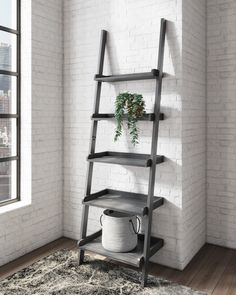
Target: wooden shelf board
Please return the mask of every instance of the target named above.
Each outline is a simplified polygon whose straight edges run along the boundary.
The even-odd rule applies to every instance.
[[[143,256],[144,236],[142,235],[138,235],[138,244],[136,248],[132,251],[125,253],[119,253],[108,251],[107,250],[103,248],[101,241],[101,236],[96,238],[92,241],[89,237],[82,240],[78,243],[78,245],[81,250],[88,251],[104,256],[116,261],[134,266],[139,268],[142,264],[144,260]],[[153,255],[160,249],[162,248],[164,244],[163,240],[155,237],[151,237],[150,253]],[[86,239],[88,239],[88,241],[86,244]]]
[[[109,209],[117,211],[131,214],[144,216],[148,214],[147,199],[147,195],[135,193],[126,192],[117,190],[105,189],[105,190],[86,196],[82,204],[96,207]],[[160,197],[153,197],[153,209],[157,209],[159,207],[164,204],[164,199]]]
[[[152,165],[152,161],[149,154],[144,154],[131,153],[113,152],[107,151],[105,152],[90,154],[88,157],[88,161],[95,162],[124,165],[130,166],[143,167],[149,167]],[[164,162],[164,156],[157,155],[157,159],[156,164],[160,164],[160,163]]]
[[[155,69],[153,69],[149,72],[136,73],[126,74],[121,74],[105,76],[106,75],[95,75],[95,76],[94,80],[100,82],[114,82],[127,81],[142,80],[153,79],[157,79],[159,76],[159,70]]]
[[[113,113],[101,113],[99,114],[93,114],[91,119],[96,121],[103,120],[111,120],[115,119],[115,117]],[[155,119],[155,114],[153,113],[146,113],[145,115],[137,119],[140,121],[154,121]],[[164,120],[164,114],[162,113],[160,113],[159,120]],[[124,120],[127,120],[127,116],[124,116]]]

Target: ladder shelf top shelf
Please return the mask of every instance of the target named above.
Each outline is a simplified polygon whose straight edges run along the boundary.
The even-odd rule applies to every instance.
[[[112,82],[129,81],[142,80],[157,79],[159,76],[159,70],[157,69],[153,69],[149,72],[136,73],[126,74],[108,75],[109,76],[101,75],[95,75],[94,80],[100,82]]]
[[[148,214],[147,199],[147,195],[137,193],[133,193],[115,190],[110,189],[106,189],[89,195],[84,198],[83,204],[86,205],[114,210],[125,213],[139,215],[143,216]],[[153,197],[153,209],[156,209],[162,205],[163,205],[164,201],[163,197]]]
[[[105,152],[96,153],[88,155],[88,161],[93,162],[98,162],[112,164],[125,165],[129,166],[144,167],[151,167],[152,165],[152,160],[150,155],[146,154],[129,153],[105,151]],[[164,156],[157,155],[156,162],[156,164],[160,164],[160,163],[164,162]]]
[[[140,234],[138,236],[138,244],[136,248],[132,251],[126,253],[122,253],[112,252],[107,250],[103,248],[101,241],[101,236],[97,237],[94,239],[92,239],[89,237],[86,238],[81,240],[78,244],[79,248],[82,250],[90,251],[95,253],[109,258],[115,261],[131,265],[138,268],[143,264],[144,260],[143,254],[144,244],[144,236]],[[157,251],[163,247],[164,243],[162,239],[154,237],[151,237],[150,252],[150,257],[154,255]],[[101,234],[101,231],[98,233]]]

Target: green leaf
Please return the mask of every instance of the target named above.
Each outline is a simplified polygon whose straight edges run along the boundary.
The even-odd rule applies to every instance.
[[[128,92],[123,92],[125,93],[120,93],[117,97],[115,103],[115,118],[117,123],[114,140],[117,141],[118,139],[122,134],[124,115],[127,114],[127,126],[130,131],[131,138],[131,142],[135,145],[138,144],[138,131],[137,124],[138,118],[142,117],[145,113],[145,103],[141,94],[135,94],[137,93],[132,94]]]

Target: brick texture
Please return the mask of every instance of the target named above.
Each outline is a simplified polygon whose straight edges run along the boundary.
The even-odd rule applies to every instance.
[[[236,21],[236,4],[234,0],[220,1],[208,0],[207,15],[207,45],[208,49],[207,62],[207,84],[208,88],[207,117],[208,120],[207,125],[207,159],[208,163],[207,170],[208,195],[207,208],[207,238],[208,242],[229,247],[236,248],[236,131],[235,127],[236,117],[236,102],[235,98],[236,84],[236,33],[235,29]]]
[[[104,73],[120,73],[146,71],[156,67],[160,18],[164,17],[168,20],[167,39],[165,53],[164,70],[168,75],[163,82],[162,110],[166,116],[166,120],[161,122],[158,147],[158,153],[166,156],[166,162],[157,167],[155,194],[164,197],[166,201],[165,205],[153,214],[153,235],[165,238],[165,247],[152,259],[157,262],[177,268],[182,269],[205,240],[204,220],[206,213],[198,214],[197,210],[202,208],[205,201],[205,172],[204,159],[205,134],[204,119],[205,90],[204,19],[205,7],[204,0],[195,5],[193,1],[188,1],[190,5],[190,15],[185,11],[186,22],[182,21],[182,1],[167,0],[163,1],[94,1],[71,0],[64,3],[64,51],[65,56],[64,71],[65,112],[64,125],[64,170],[65,174],[64,191],[64,234],[69,237],[79,239],[81,216],[81,202],[84,196],[86,173],[86,159],[88,151],[91,124],[90,120],[94,99],[94,85],[93,77],[96,71],[100,29],[107,29],[109,33]],[[95,164],[92,191],[96,191],[107,187],[116,189],[147,193],[148,170],[137,168]],[[151,125],[147,122],[140,123],[140,143],[134,150],[126,133],[118,143],[113,142],[115,124],[107,122],[99,122],[97,151],[109,150],[150,153]],[[147,110],[152,110],[154,98],[154,83],[149,81],[127,82],[104,85],[102,89],[101,112],[113,112],[115,98],[119,92],[127,90],[134,92],[142,93],[147,103]],[[99,226],[98,218],[102,210],[92,209],[89,221],[89,232],[95,231]],[[186,243],[186,227],[191,240]],[[183,164],[187,167],[189,175],[183,172]],[[200,50],[196,50],[197,42],[202,42]],[[185,64],[182,57],[183,53],[188,59]],[[192,16],[195,22],[188,28]],[[193,76],[196,72],[198,77],[188,77],[189,73]],[[185,110],[191,114],[184,117]],[[195,27],[202,21],[199,29]],[[193,42],[190,49],[188,41]],[[195,134],[190,136],[191,129]],[[193,190],[187,187],[192,184]],[[194,168],[198,172],[195,177]],[[191,98],[191,104],[186,103]],[[183,124],[189,124],[189,129]],[[188,203],[183,204],[184,198]],[[199,102],[194,101],[200,97]],[[189,150],[195,146],[194,151]],[[183,155],[186,150],[190,152]],[[195,238],[196,233],[200,238]],[[200,55],[201,61],[197,61]],[[196,115],[192,115],[196,110]]]
[[[183,224],[182,228],[183,232],[183,246],[182,251],[184,266],[188,263],[190,258],[194,256],[205,242],[206,236],[206,155],[206,41],[206,0],[197,1],[193,0],[188,0],[183,2],[183,51],[182,100],[182,200]]]
[[[31,140],[32,151],[28,159],[32,158],[32,196],[31,205],[6,213],[0,215],[0,265],[12,260],[57,238],[62,236],[62,186],[63,182],[62,171],[63,123],[62,102],[62,60],[63,56],[62,31],[62,1],[54,0],[45,1],[41,0],[34,0],[30,11],[29,1],[22,1],[22,13],[24,17],[22,29],[22,34],[30,34],[29,23],[32,16],[32,35],[24,36],[24,40],[29,43],[23,45],[25,50],[23,61],[28,63],[22,65],[28,67],[28,72],[30,72],[29,65],[32,60],[32,70],[31,74],[32,84],[31,86],[32,90],[31,109],[32,117],[32,142]],[[32,57],[28,56],[28,61],[26,56],[30,51],[29,47],[32,38]],[[24,179],[25,173],[22,177],[24,182],[29,182],[30,179]],[[29,128],[25,122],[21,124]]]
[[[93,78],[96,71],[100,30],[105,29],[109,31],[105,61],[104,74],[148,71],[157,66],[157,57],[160,17],[166,18],[168,23],[164,64],[164,70],[167,74],[163,82],[163,91],[161,107],[166,119],[160,123],[158,154],[164,154],[167,162],[157,167],[155,194],[166,199],[165,205],[154,212],[152,234],[164,238],[165,246],[152,260],[182,270],[204,243],[206,236],[206,85],[206,1],[182,0],[115,0],[111,1],[81,0],[33,0],[32,5],[32,36],[32,59],[32,81],[31,122],[22,120],[25,127],[32,126],[32,151],[28,148],[32,158],[32,205],[0,215],[0,265],[59,237],[63,234],[78,240],[80,232],[82,200],[84,196],[87,164],[86,160],[89,144],[95,85]],[[207,213],[208,241],[234,247],[235,242],[234,153],[234,113],[233,104],[234,80],[234,35],[233,31],[235,4],[231,1],[208,0],[208,43],[208,71],[207,75],[208,97],[207,147],[208,167],[207,171],[208,191]],[[147,193],[148,169],[95,164],[92,191],[108,188]],[[126,131],[117,143],[113,142],[115,122],[99,122],[96,152],[107,150],[150,153],[151,122],[140,122],[140,144],[133,148]],[[114,112],[114,98],[123,91],[142,93],[145,99],[148,112],[153,110],[155,84],[153,81],[141,81],[103,84],[100,112]],[[90,209],[89,233],[98,229],[101,210]],[[23,180],[27,184],[26,172]],[[25,23],[25,33],[29,29]],[[24,5],[29,1],[23,0]]]

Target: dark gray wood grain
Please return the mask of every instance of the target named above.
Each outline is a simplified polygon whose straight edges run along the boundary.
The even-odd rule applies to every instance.
[[[118,253],[105,250],[102,245],[101,241],[101,237],[99,237],[89,242],[82,246],[80,246],[80,249],[93,252],[104,256],[119,262],[128,264],[139,268],[142,264],[144,262],[143,257],[143,247],[144,239],[143,235],[138,235],[138,244],[136,248],[132,251],[125,253]],[[160,248],[162,248],[164,243],[163,240],[158,238],[152,237],[150,247],[152,248],[156,247],[155,248],[157,252]]]
[[[102,113],[98,114],[93,114],[91,118],[93,120],[99,121],[102,120],[111,120],[115,119],[115,115],[112,113]],[[155,114],[153,113],[147,113],[142,116],[143,117],[138,118],[138,121],[154,121],[155,119]],[[159,118],[159,120],[164,120],[164,114],[162,113],[160,113]],[[127,120],[127,115],[126,115],[122,118],[125,120]]]
[[[161,18],[158,58],[158,70],[155,69],[150,72],[119,75],[103,76],[103,69],[104,56],[107,32],[103,30],[102,34],[99,58],[98,72],[95,77],[96,83],[96,90],[94,114],[92,117],[93,121],[93,126],[90,147],[90,152],[88,157],[89,167],[87,176],[86,193],[86,197],[83,204],[81,234],[80,249],[80,263],[83,263],[84,251],[86,250],[94,252],[118,261],[138,267],[142,265],[142,286],[145,286],[147,282],[149,258],[157,252],[164,244],[163,240],[151,237],[152,213],[154,209],[162,204],[163,200],[158,200],[154,197],[154,193],[156,166],[164,161],[164,156],[157,155],[157,144],[158,138],[159,122],[162,117],[160,110],[161,93],[162,87],[164,50],[166,27],[166,20]],[[144,154],[128,153],[105,151],[106,152],[95,153],[95,147],[97,132],[98,121],[102,119],[110,119],[114,118],[114,114],[99,114],[99,107],[102,82],[130,81],[135,80],[144,80],[147,79],[156,79],[156,84],[154,114],[148,114],[144,118],[153,122],[152,141],[150,154]],[[144,229],[144,236],[139,236],[139,243],[135,250],[128,253],[114,253],[104,250],[99,239],[99,238],[93,240],[94,235],[87,237],[86,238],[89,206],[96,203],[96,207],[109,207],[116,210],[132,210],[141,212],[146,215],[143,217]],[[149,175],[148,194],[144,197],[146,206],[140,196],[136,195],[133,200],[126,192],[120,193],[109,190],[104,190],[95,194],[91,194],[93,167],[94,162],[142,167],[150,167]]]
[[[101,75],[103,72],[104,60],[105,54],[105,50],[107,38],[107,31],[103,30],[101,32],[101,37],[99,49],[99,58],[98,62],[97,73]],[[80,235],[81,239],[85,238],[87,234],[88,217],[89,211],[89,206],[85,205],[82,208],[81,228]],[[98,123],[97,121],[93,121],[92,123],[91,136],[89,147],[89,153],[91,154],[95,153]],[[95,92],[94,111],[93,109],[94,114],[98,114],[99,112],[100,102],[102,83],[100,82],[96,82]],[[91,191],[93,172],[93,167],[94,163],[93,162],[89,162],[88,164],[86,182],[86,195],[89,195]],[[84,255],[84,251],[80,249],[79,254],[79,263],[81,264],[83,263]]]
[[[112,164],[126,165],[130,166],[143,167],[149,167],[152,165],[152,161],[150,157],[150,155],[144,154],[131,153],[113,152],[108,151],[104,152],[91,154],[88,157],[88,161],[94,162],[98,162]],[[162,156],[157,155],[156,160],[156,164],[160,164],[164,161],[164,157]]]
[[[150,251],[152,223],[153,198],[154,194],[155,180],[156,172],[156,168],[153,164],[150,168],[149,176],[148,193],[148,199],[147,204],[149,212],[148,216],[144,217],[145,230],[144,251],[144,262],[142,272],[142,285],[143,287],[147,284],[148,270]],[[161,21],[159,41],[158,58],[158,64],[157,68],[159,69],[159,79],[156,80],[156,87],[155,96],[154,111],[156,118],[159,118],[160,112],[161,97],[162,87],[163,67],[164,53],[165,40],[166,30],[166,20],[162,18]],[[151,152],[151,159],[154,164],[157,159],[157,151],[159,128],[159,120],[155,120],[153,123],[152,137]]]
[[[154,79],[158,78],[159,74],[159,70],[155,69],[153,69],[149,72],[137,73],[126,74],[112,75],[107,76],[103,75],[95,75],[95,81],[104,82],[113,82],[128,81],[141,80]]]
[[[107,189],[85,197],[83,203],[88,205],[96,207],[109,209],[121,212],[137,215],[144,215],[148,214],[147,199],[147,195],[135,193],[121,191],[115,190]],[[153,197],[153,210],[159,207],[164,204],[164,199],[160,197]]]
[[[80,247],[88,243],[101,236],[102,234],[102,230],[100,230],[96,232],[90,235],[89,235],[82,239],[78,241],[78,244],[77,242],[78,247]]]

